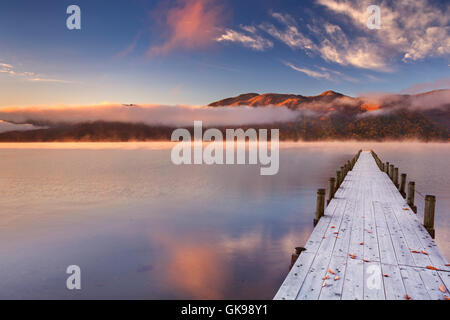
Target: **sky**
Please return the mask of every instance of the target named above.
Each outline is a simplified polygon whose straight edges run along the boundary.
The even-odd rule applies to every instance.
[[[450,3],[444,0],[348,1],[322,0],[228,0],[170,0],[166,1],[132,0],[105,1],[101,0],[42,0],[38,1],[10,0],[0,2],[0,106],[79,105],[110,103],[140,103],[178,105],[204,105],[217,100],[247,92],[266,93],[270,92],[316,95],[328,89],[354,96],[370,92],[415,93],[430,90],[450,87]],[[81,30],[69,30],[66,25],[68,5],[78,5],[81,10]],[[380,29],[368,29],[368,5],[378,5],[380,9]]]

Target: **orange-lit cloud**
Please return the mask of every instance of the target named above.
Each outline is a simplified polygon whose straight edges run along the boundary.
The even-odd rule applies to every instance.
[[[163,19],[163,26],[166,30],[167,36],[162,44],[153,46],[148,50],[148,55],[150,56],[167,54],[173,50],[180,49],[198,49],[210,45],[220,33],[224,20],[224,11],[222,6],[217,4],[215,0],[178,0],[175,6],[166,10],[162,13]]]

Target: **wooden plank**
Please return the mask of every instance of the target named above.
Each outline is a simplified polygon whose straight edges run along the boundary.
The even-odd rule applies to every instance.
[[[320,254],[316,256],[310,269],[309,269],[302,287],[301,288],[297,297],[298,300],[317,300],[320,294],[324,280],[322,279],[327,273],[329,263],[331,258],[330,255],[324,255]]]
[[[429,300],[430,297],[420,275],[421,268],[417,268],[408,266],[400,266],[400,270],[407,295],[414,300]]]
[[[382,204],[383,211],[387,224],[390,236],[391,236],[392,242],[394,249],[397,261],[399,265],[407,265],[412,266],[416,264],[412,256],[411,250],[410,250],[408,245],[405,240],[402,232],[397,220],[394,217],[390,208],[385,206]]]
[[[386,299],[389,300],[401,300],[405,299],[406,291],[404,286],[400,269],[398,265],[393,265],[383,264],[381,265],[383,276],[383,280],[385,289]]]
[[[378,201],[373,203],[374,213],[376,217],[377,231],[377,236],[378,244],[380,252],[380,259],[381,263],[386,264],[393,265],[397,265],[398,263],[397,259],[393,245],[392,240],[381,205]]]
[[[341,299],[345,273],[347,257],[333,256],[328,267],[327,277],[328,275],[329,279],[324,279],[325,286],[322,287],[319,298],[321,300],[337,300]]]
[[[364,279],[364,272],[363,261],[358,259],[347,259],[344,282],[343,286],[342,295],[342,300],[363,300],[364,292],[364,287],[363,283]]]
[[[436,300],[444,300],[444,296],[443,292],[440,291],[440,287],[445,289],[446,291],[446,287],[440,277],[437,271],[426,269],[419,269],[420,275],[431,299]]]
[[[348,200],[344,215],[339,229],[337,234],[335,234],[336,240],[333,252],[333,256],[339,256],[347,258],[348,253],[351,234],[352,229],[351,228],[354,212],[355,214],[356,205],[355,200]]]
[[[296,298],[301,287],[314,259],[315,255],[314,253],[303,252],[299,257],[294,265],[280,288],[277,293],[274,299],[277,300],[291,300]]]

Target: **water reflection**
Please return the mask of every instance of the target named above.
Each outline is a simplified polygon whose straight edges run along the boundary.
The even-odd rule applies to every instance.
[[[446,255],[450,256],[449,184],[446,168],[450,150],[446,144],[393,144],[316,143],[283,144],[280,154],[280,173],[271,177],[259,176],[259,166],[173,166],[170,161],[170,144],[132,144],[69,144],[0,146],[0,157],[3,169],[0,174],[0,298],[170,298],[219,299],[272,298],[287,272],[293,247],[304,245],[312,229],[315,189],[326,186],[328,177],[334,175],[336,168],[359,148],[374,148],[381,157],[394,163],[416,180],[417,189],[438,195],[436,221],[437,242]],[[65,289],[65,268],[70,264],[80,264],[84,275],[83,291],[74,293]]]

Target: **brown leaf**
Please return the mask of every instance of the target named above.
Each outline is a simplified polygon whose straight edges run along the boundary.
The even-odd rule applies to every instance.
[[[331,269],[329,267],[328,272],[334,275],[336,273]]]
[[[326,282],[324,281],[322,285],[322,287],[325,287],[326,286]]]
[[[364,242],[361,242],[360,245],[364,245]]]
[[[450,266],[450,264],[445,264],[445,266]]]
[[[412,298],[407,294],[405,294],[405,299],[408,300],[412,300]]]
[[[339,276],[335,276],[334,280],[336,281],[340,279],[340,277]]]
[[[336,228],[334,227],[336,226],[331,226],[332,229]]]
[[[440,284],[439,289],[442,293],[446,293],[446,290],[444,286],[442,284],[441,286]]]
[[[355,257],[357,256],[352,253],[350,253],[349,256],[353,259],[357,258]]]
[[[428,253],[424,250],[422,250],[422,253],[426,255],[428,255]]]
[[[408,208],[403,208],[403,210],[408,211],[410,209]]]
[[[363,259],[363,261],[367,263],[367,262],[371,262],[369,260]]]
[[[440,271],[439,269],[432,266],[426,266],[427,269],[431,270]]]
[[[420,251],[415,250],[411,250],[412,253],[420,253]]]
[[[389,277],[389,275],[384,273],[383,274],[384,277]]]
[[[326,276],[323,277],[322,280],[326,280],[330,278],[327,274]]]

